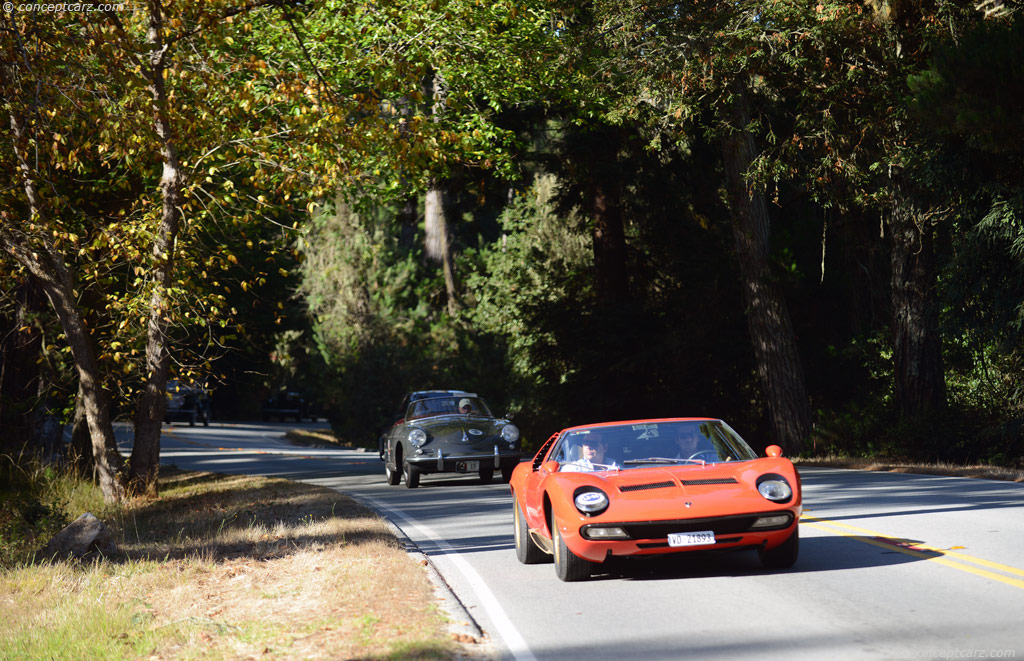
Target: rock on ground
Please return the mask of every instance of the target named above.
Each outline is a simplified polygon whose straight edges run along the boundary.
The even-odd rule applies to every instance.
[[[69,558],[82,559],[92,554],[97,553],[108,556],[116,552],[116,547],[111,538],[108,528],[94,515],[90,513],[85,513],[63,529],[52,538],[43,551],[43,555],[47,558],[65,559]]]

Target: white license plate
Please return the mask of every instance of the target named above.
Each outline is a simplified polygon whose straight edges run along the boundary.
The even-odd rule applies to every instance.
[[[668,546],[673,547],[711,545],[715,544],[715,539],[713,531],[696,531],[698,532],[674,533],[668,535]]]
[[[480,461],[461,461],[456,463],[456,468],[458,472],[467,472],[478,471],[480,466]]]

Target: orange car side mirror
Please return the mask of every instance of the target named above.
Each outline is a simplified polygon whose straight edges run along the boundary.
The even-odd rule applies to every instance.
[[[769,445],[765,450],[767,456],[775,458],[782,456],[783,452],[781,447],[777,445]]]
[[[559,471],[559,463],[556,461],[545,461],[541,466],[541,471],[545,474],[550,474]]]

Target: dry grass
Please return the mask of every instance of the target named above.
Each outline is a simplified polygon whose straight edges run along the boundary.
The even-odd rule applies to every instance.
[[[1019,482],[1024,482],[1024,470],[987,465],[982,465],[928,464],[894,460],[886,460],[871,458],[855,458],[834,456],[795,459],[794,463],[800,466],[846,468],[865,470],[962,477]]]
[[[468,654],[452,640],[425,573],[400,546],[385,521],[348,498],[328,489],[281,480],[182,472],[162,478],[163,492],[158,500],[134,503],[120,522],[111,524],[122,538],[118,556],[79,566],[63,563],[28,566],[0,573],[0,615],[5,623],[0,638],[0,658],[135,658],[168,659],[218,658],[329,659],[446,659]]]

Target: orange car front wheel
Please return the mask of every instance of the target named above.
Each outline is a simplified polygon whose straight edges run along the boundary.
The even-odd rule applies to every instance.
[[[557,577],[561,580],[567,582],[581,581],[590,578],[595,563],[580,557],[573,553],[566,545],[560,531],[558,522],[554,521],[552,525],[554,560]]]
[[[768,569],[787,569],[793,566],[797,559],[799,551],[799,526],[795,525],[792,534],[781,544],[771,550],[763,549],[758,549],[759,558],[763,566]]]

